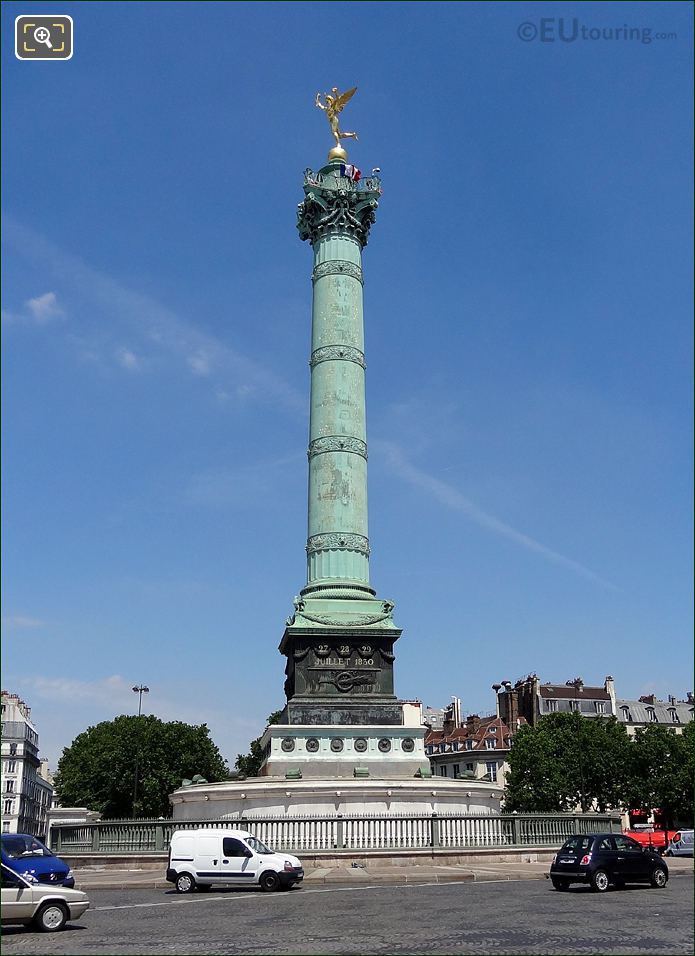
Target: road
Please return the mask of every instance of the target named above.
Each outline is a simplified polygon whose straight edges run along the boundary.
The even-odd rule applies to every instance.
[[[3,956],[18,954],[91,954],[324,954],[583,954],[693,954],[693,879],[690,873],[673,877],[664,891],[640,886],[598,895],[581,886],[560,894],[545,881],[493,882],[428,885],[303,887],[284,893],[267,894],[253,890],[223,890],[183,897],[166,890],[90,890],[92,907],[79,922],[56,934],[42,934],[31,929],[10,927],[3,931]]]

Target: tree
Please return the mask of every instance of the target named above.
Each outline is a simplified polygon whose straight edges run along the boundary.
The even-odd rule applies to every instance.
[[[262,734],[250,742],[250,752],[247,754],[238,754],[235,762],[235,766],[238,772],[243,774],[248,777],[253,777],[258,776],[264,757],[261,745]],[[267,719],[267,726],[279,723],[283,712],[282,710],[278,710],[271,713]]]
[[[631,772],[625,800],[631,809],[641,809],[650,813],[655,809],[660,809],[665,827],[673,828],[676,820],[683,822],[693,822],[693,777],[695,773],[695,723],[691,722],[683,728],[683,734],[676,734],[673,729],[662,724],[651,724],[638,730],[631,745]]]
[[[505,790],[505,811],[569,812],[579,806],[585,811],[592,809],[602,811],[621,805],[624,797],[629,765],[629,742],[625,728],[613,717],[588,719],[577,713],[556,713],[544,717],[535,728],[525,726],[515,735],[508,759],[510,767]]]
[[[181,786],[182,779],[199,774],[211,781],[224,779],[227,775],[227,765],[209,735],[206,724],[192,725],[178,721],[164,722],[152,715],[133,716],[123,715],[91,727],[76,737],[70,746],[64,749],[55,776],[55,788],[61,803],[67,806],[85,806],[100,813],[106,819],[140,816],[170,816],[171,809],[168,797],[171,792]],[[133,802],[136,773],[138,781],[136,806]]]

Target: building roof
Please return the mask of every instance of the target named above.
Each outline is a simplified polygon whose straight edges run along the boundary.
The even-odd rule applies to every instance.
[[[544,698],[569,699],[610,700],[610,696],[604,687],[597,687],[582,685],[576,689],[572,686],[552,684],[542,684],[540,687],[540,696]]]
[[[474,729],[472,724],[465,725],[452,729],[448,734],[441,730],[430,730],[426,733],[424,741],[425,747],[438,747],[443,745],[445,752],[457,752],[464,753],[472,751],[485,751],[493,749],[487,747],[486,740],[495,740],[495,749],[508,749],[511,731],[501,718],[495,716],[478,718],[479,722]],[[472,741],[472,747],[464,749],[467,741]],[[527,723],[523,718],[519,718],[519,725]]]
[[[653,704],[640,700],[616,699],[616,705],[617,717],[619,721],[630,723],[661,723],[671,725],[679,723],[683,724],[688,723],[694,719],[694,704],[682,701],[668,702],[655,700]],[[672,713],[675,709],[678,720],[674,722]],[[656,715],[656,721],[651,718],[651,711]],[[625,707],[629,713],[629,718],[625,713]]]

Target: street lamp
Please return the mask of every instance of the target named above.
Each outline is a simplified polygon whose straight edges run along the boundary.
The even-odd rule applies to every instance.
[[[138,716],[141,716],[142,701],[142,697],[143,693],[149,693],[149,687],[142,685],[135,685],[132,687],[132,691],[139,694]]]
[[[139,762],[139,752],[138,745],[136,745],[135,758],[134,784],[133,795],[133,806],[132,815],[134,819],[136,815],[136,806],[138,786]],[[140,717],[142,712],[142,697],[143,693],[149,693],[149,688],[142,684],[132,686],[132,691],[139,694],[138,717]]]
[[[583,767],[581,736],[581,714],[579,698],[579,692],[583,684],[583,680],[579,677],[566,681],[566,686],[574,688],[574,698],[575,706],[574,710],[576,723],[576,732],[578,762],[578,766],[580,777],[580,803],[582,812],[586,812],[585,807],[585,791]]]

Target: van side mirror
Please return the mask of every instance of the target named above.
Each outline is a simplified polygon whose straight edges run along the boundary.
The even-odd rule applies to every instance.
[[[244,856],[248,858],[250,858],[253,856],[253,852],[249,849],[245,849],[244,852]]]

